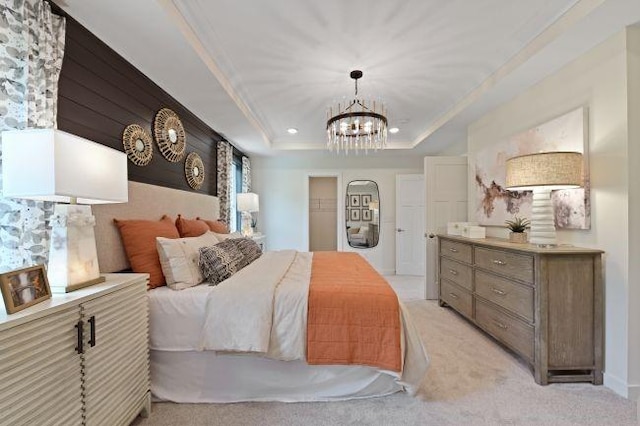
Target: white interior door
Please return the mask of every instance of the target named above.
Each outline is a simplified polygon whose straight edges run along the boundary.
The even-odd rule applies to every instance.
[[[405,174],[396,176],[396,275],[410,275],[423,276],[425,272],[425,223],[424,174]]]
[[[425,196],[426,214],[425,220],[427,237],[426,252],[426,299],[438,299],[437,272],[437,245],[436,234],[446,232],[447,222],[466,221],[467,215],[468,166],[466,157],[424,157]]]

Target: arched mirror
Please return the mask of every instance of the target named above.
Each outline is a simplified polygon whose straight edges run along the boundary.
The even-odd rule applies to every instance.
[[[378,185],[374,181],[368,180],[356,180],[351,182],[347,185],[345,205],[346,207],[345,215],[347,239],[350,246],[356,248],[372,248],[378,246],[379,236],[380,212],[380,205]]]

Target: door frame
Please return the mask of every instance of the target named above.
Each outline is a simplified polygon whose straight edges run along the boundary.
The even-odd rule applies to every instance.
[[[342,173],[338,171],[315,171],[311,172],[307,172],[305,177],[304,198],[305,212],[303,226],[305,231],[303,244],[308,252],[310,250],[309,225],[309,187],[311,178],[322,177],[335,177],[337,186],[336,190],[337,198],[336,208],[337,208],[336,216],[337,222],[336,231],[337,251],[343,251],[343,240],[341,237],[344,226],[344,198],[341,194],[342,182]]]

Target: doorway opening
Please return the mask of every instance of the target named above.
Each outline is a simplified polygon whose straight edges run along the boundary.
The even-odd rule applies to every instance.
[[[338,181],[337,177],[319,177],[309,176],[309,251],[338,251],[338,242],[336,230],[338,223]]]

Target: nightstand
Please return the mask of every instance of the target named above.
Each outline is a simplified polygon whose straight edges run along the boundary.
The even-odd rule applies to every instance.
[[[266,251],[266,235],[265,235],[261,233],[254,233],[250,238],[258,244],[263,252]]]

